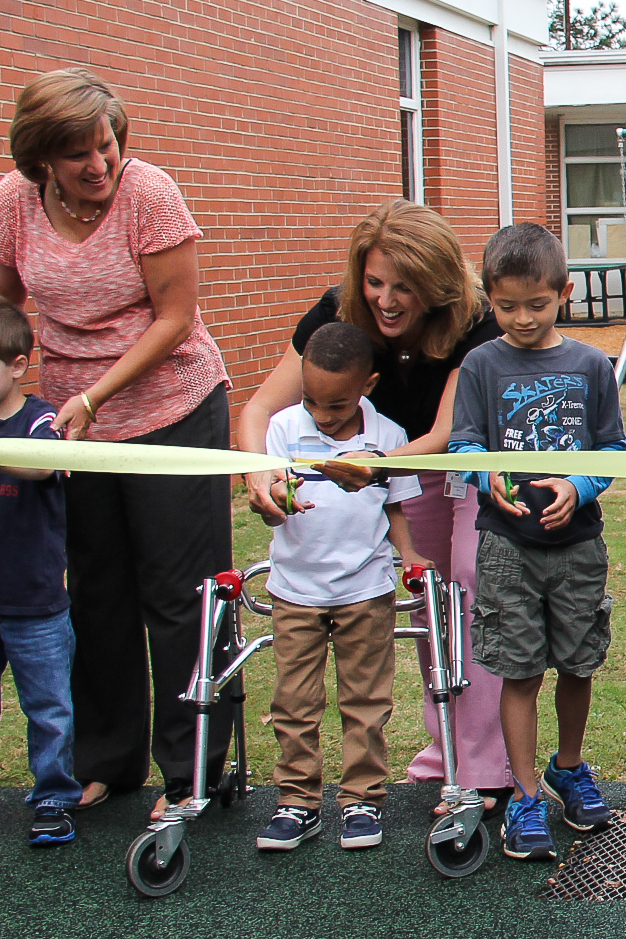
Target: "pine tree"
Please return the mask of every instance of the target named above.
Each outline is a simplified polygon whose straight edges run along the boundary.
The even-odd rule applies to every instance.
[[[602,0],[598,0],[589,13],[585,14],[578,8],[570,9],[570,33],[572,49],[618,49],[626,46],[626,19],[619,14],[614,0],[606,3]],[[550,46],[557,49],[565,49],[564,3],[571,0],[548,0]]]

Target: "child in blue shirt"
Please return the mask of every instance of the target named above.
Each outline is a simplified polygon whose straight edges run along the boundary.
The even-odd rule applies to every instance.
[[[29,766],[36,782],[25,801],[34,807],[34,819],[27,838],[32,846],[53,845],[70,841],[75,837],[73,810],[81,796],[81,786],[72,776],[73,719],[70,692],[70,674],[74,651],[74,637],[69,616],[69,600],[65,587],[65,524],[63,491],[59,474],[54,471],[0,466],[0,530],[2,534],[3,559],[0,568],[0,638],[13,674],[21,708],[26,716]],[[49,404],[33,395],[23,395],[19,384],[27,369],[34,337],[26,316],[5,301],[0,301],[0,439],[14,437],[56,439],[58,435],[49,427],[55,415]]]
[[[608,562],[597,495],[611,483],[609,478],[571,475],[566,478],[514,473],[509,491],[501,474],[479,473],[479,492],[477,576],[472,637],[474,660],[503,680],[500,707],[502,726],[516,786],[508,806],[501,834],[505,855],[519,859],[551,859],[557,854],[535,777],[537,733],[537,697],[547,666],[557,669],[555,699],[558,727],[558,747],[540,778],[541,790],[562,806],[564,821],[578,832],[604,828],[612,818],[581,752],[590,701],[593,672],[603,663],[610,640],[609,619],[611,599],[605,592]],[[590,450],[625,449],[617,386],[605,353],[556,332],[555,321],[572,288],[561,243],[538,224],[525,223],[502,229],[490,239],[484,254],[483,282],[504,336],[471,351],[460,366],[449,449],[455,452],[502,450]]]

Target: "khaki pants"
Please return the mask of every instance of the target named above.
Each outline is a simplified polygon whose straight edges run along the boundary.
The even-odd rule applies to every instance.
[[[372,599],[343,606],[319,608],[299,606],[273,597],[274,652],[277,674],[271,709],[274,731],[283,752],[274,772],[274,780],[279,789],[279,804],[320,808],[322,793],[322,760],[319,744],[319,729],[326,702],[324,675],[329,634],[332,630],[337,680],[337,702],[341,714],[343,733],[342,775],[337,800],[341,807],[358,802],[381,805],[386,795],[383,783],[388,773],[383,728],[391,714],[395,659],[393,634],[395,592]]]

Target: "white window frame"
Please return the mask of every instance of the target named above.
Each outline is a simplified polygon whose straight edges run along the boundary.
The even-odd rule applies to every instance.
[[[598,260],[608,260],[600,258],[571,258],[569,248],[569,220],[577,216],[597,215],[601,217],[613,217],[625,220],[626,225],[626,211],[623,207],[587,206],[583,207],[569,208],[567,204],[567,165],[586,164],[620,164],[619,156],[615,157],[566,157],[566,151],[565,130],[566,126],[577,125],[610,125],[619,123],[617,119],[606,119],[577,118],[561,117],[560,122],[560,179],[561,201],[562,239],[568,260],[574,263],[578,262],[583,263]],[[617,263],[626,262],[625,258],[609,258]]]
[[[409,116],[411,144],[409,156],[410,165],[409,186],[410,200],[417,203],[424,203],[423,145],[420,60],[420,44],[418,26],[416,22],[401,16],[398,19],[398,28],[407,31],[410,35],[410,47],[409,51],[412,81],[409,97],[399,96],[399,110]],[[400,61],[400,46],[398,42],[398,64]]]

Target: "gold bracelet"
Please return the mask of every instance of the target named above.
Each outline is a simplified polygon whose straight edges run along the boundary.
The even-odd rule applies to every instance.
[[[93,409],[90,401],[87,394],[81,391],[80,396],[83,404],[89,416],[92,423],[96,423],[97,421],[96,415]]]

